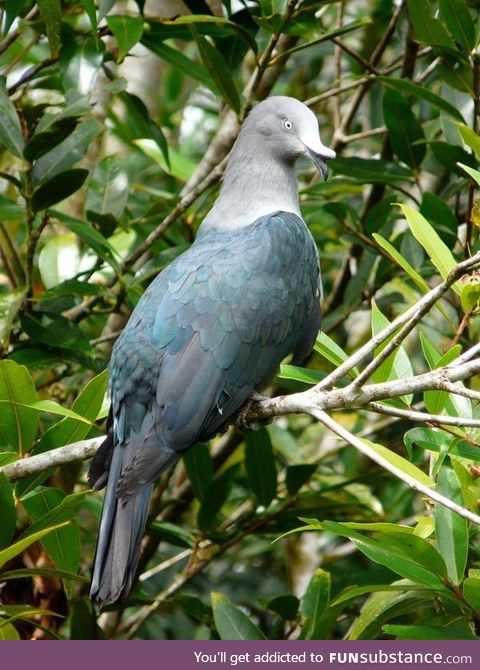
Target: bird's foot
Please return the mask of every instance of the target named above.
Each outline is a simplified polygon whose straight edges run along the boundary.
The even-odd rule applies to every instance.
[[[263,421],[261,420],[254,420],[248,419],[248,415],[251,411],[255,403],[271,399],[269,397],[258,393],[254,392],[247,400],[238,412],[235,418],[235,423],[242,431],[255,431],[268,422],[268,420]]]

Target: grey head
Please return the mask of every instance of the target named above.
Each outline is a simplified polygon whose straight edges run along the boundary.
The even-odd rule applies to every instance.
[[[335,158],[335,152],[324,145],[320,138],[318,122],[313,112],[297,99],[284,96],[273,96],[261,102],[250,112],[242,126],[229,158],[219,197],[201,227],[234,228],[248,225],[261,216],[278,211],[286,211],[300,215],[298,196],[298,185],[295,172],[295,161],[304,154],[311,159],[325,180],[328,175],[327,160]]]

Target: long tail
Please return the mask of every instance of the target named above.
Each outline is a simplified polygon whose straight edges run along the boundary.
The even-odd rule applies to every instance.
[[[135,494],[122,498],[117,497],[117,485],[122,469],[123,449],[115,448],[112,455],[96,551],[90,593],[90,597],[98,610],[128,595],[134,579],[140,551],[140,543],[145,529],[150,499],[153,488],[153,483]]]

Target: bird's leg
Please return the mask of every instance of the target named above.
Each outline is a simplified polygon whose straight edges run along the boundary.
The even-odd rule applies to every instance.
[[[269,420],[249,420],[247,417],[255,403],[267,400],[269,399],[269,397],[258,393],[254,391],[237,413],[234,420],[235,424],[242,430],[247,431],[256,431],[263,425],[269,422]]]

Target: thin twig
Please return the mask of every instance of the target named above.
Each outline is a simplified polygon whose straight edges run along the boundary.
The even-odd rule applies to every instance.
[[[363,361],[369,355],[374,352],[377,347],[394,334],[401,327],[419,314],[424,315],[449,289],[464,273],[475,268],[480,262],[480,252],[459,264],[452,270],[444,281],[424,296],[416,303],[399,316],[388,326],[378,334],[374,336],[328,376],[318,385],[319,389],[330,388],[353,368]],[[385,358],[399,345],[395,343],[389,350]],[[384,353],[389,345],[380,354],[383,360]],[[397,337],[394,342],[401,342]]]
[[[353,446],[359,451],[409,486],[413,490],[418,491],[443,506],[455,512],[461,516],[475,523],[480,525],[480,516],[461,506],[432,489],[411,476],[379,454],[367,442],[360,439],[349,432],[323,411],[316,411],[311,413],[319,421],[342,439]]]
[[[377,402],[373,402],[368,405],[366,409],[379,413],[399,418],[404,418],[413,421],[426,422],[441,425],[451,425],[459,427],[465,426],[468,427],[480,428],[480,420],[460,417],[456,417],[440,415],[436,415],[420,411],[416,411],[411,409],[403,409],[391,407]]]
[[[31,11],[25,15],[18,27],[14,30],[9,33],[0,43],[0,54],[4,53],[9,47],[20,35],[22,31],[22,24],[29,21],[35,19],[39,11],[36,3]]]
[[[10,464],[0,467],[0,472],[6,476],[11,482],[46,470],[61,465],[77,461],[85,460],[93,456],[104,439],[104,437],[98,437],[77,442],[40,454],[26,458],[20,459]]]
[[[443,390],[468,398],[473,400],[480,401],[480,392],[447,381],[443,385]],[[452,369],[458,369],[456,367]]]
[[[8,94],[11,95],[19,88],[30,81],[32,79],[40,72],[44,69],[57,62],[59,58],[58,56],[54,56],[45,59],[40,63],[28,69],[22,76],[18,81],[8,88]]]

